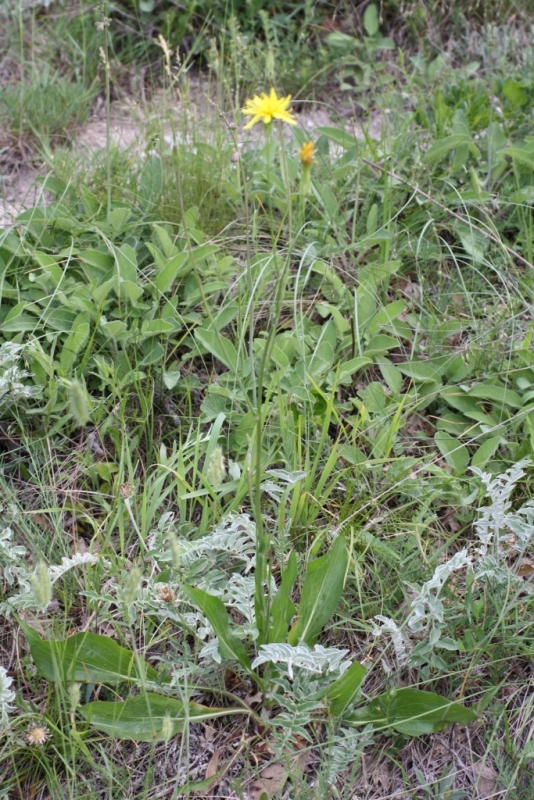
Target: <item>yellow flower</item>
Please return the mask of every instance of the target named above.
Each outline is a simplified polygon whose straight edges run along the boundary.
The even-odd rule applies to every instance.
[[[303,166],[308,167],[312,164],[314,156],[314,143],[312,141],[303,143],[302,149],[298,152]]]
[[[250,100],[246,100],[246,105],[242,112],[245,115],[253,117],[244,127],[246,129],[250,128],[255,124],[262,119],[265,124],[271,123],[273,119],[277,119],[292,125],[298,124],[289,109],[291,95],[279,98],[272,87],[269,95],[263,93],[259,96],[255,96]]]

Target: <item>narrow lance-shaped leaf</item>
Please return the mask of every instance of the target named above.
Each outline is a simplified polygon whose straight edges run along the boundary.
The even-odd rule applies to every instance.
[[[280,586],[277,591],[272,601],[271,610],[272,622],[268,632],[267,643],[285,642],[287,635],[288,627],[295,612],[295,607],[290,598],[290,593],[297,576],[297,559],[294,550],[290,556],[286,566],[282,573]]]
[[[396,691],[386,693],[377,697],[368,705],[358,709],[344,719],[348,722],[359,725],[371,723],[381,728],[391,728],[407,736],[418,736],[438,732],[455,723],[466,725],[477,717],[476,712],[458,703],[450,701],[443,697],[434,693],[408,688],[403,688]]]
[[[81,707],[78,712],[94,727],[116,738],[147,742],[167,741],[178,733],[182,732],[188,723],[197,722],[233,714],[246,714],[248,710],[237,708],[211,708],[191,702],[186,704],[175,698],[146,692],[123,702],[111,701],[96,701]]]
[[[131,651],[119,645],[108,637],[91,633],[79,633],[62,640],[43,640],[38,633],[22,621],[21,626],[29,644],[32,657],[40,674],[48,680],[56,682],[69,681],[115,684],[127,681],[142,684],[144,680],[157,681],[159,676],[156,670]]]
[[[305,643],[311,648],[315,644],[320,633],[335,611],[341,598],[348,561],[348,554],[344,538],[338,535],[330,553],[311,562],[308,566],[301,595],[297,621],[289,633],[288,640],[289,644],[294,645]]]
[[[237,661],[250,674],[257,679],[251,666],[245,647],[239,638],[231,631],[229,615],[224,605],[220,599],[198,588],[184,585],[183,590],[190,602],[200,609],[203,614],[207,617],[219,639],[220,654],[225,658]]]
[[[359,691],[361,685],[366,675],[366,670],[364,666],[358,662],[354,662],[348,670],[328,687],[324,696],[329,704],[329,709],[331,714],[336,717],[341,717],[354,701]]]

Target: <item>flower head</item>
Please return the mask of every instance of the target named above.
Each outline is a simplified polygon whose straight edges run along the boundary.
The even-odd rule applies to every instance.
[[[26,739],[29,745],[36,746],[41,746],[48,740],[50,733],[46,725],[31,725],[26,734]]]
[[[291,95],[279,98],[272,87],[269,95],[263,93],[246,101],[246,105],[242,112],[245,116],[251,116],[252,118],[244,127],[248,129],[261,120],[266,124],[271,123],[273,119],[277,119],[292,125],[298,124],[289,109]]]
[[[311,140],[310,142],[304,142],[300,151],[299,152],[300,159],[303,166],[308,167],[312,164],[314,156],[315,149],[314,148],[314,144]]]

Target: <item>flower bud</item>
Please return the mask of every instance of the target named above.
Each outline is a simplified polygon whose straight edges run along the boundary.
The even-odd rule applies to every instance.
[[[52,599],[52,585],[47,566],[41,561],[36,567],[34,573],[30,576],[30,581],[36,603],[43,612],[46,610]]]

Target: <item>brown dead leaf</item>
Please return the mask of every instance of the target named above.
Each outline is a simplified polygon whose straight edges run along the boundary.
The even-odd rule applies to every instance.
[[[478,797],[483,798],[492,797],[495,790],[497,774],[494,768],[486,761],[480,761],[472,764],[472,770],[476,779],[476,785],[478,789]]]
[[[204,733],[204,737],[206,742],[210,743],[214,740],[217,733],[216,729],[212,726],[206,723],[203,725]]]
[[[524,558],[521,564],[517,570],[517,575],[520,577],[530,577],[534,572],[534,561],[528,558]]]
[[[214,752],[207,766],[205,774],[205,780],[213,777],[217,774],[221,755],[222,751],[222,748],[217,748]],[[210,788],[214,788],[211,785]]]
[[[263,694],[260,690],[254,694],[250,694],[245,696],[244,701],[250,708],[252,705],[261,704],[263,698]]]
[[[385,763],[380,763],[374,771],[371,777],[372,777],[373,785],[380,789],[383,793],[389,793],[392,783],[392,777],[389,769]]]
[[[272,800],[276,795],[284,786],[289,776],[287,770],[280,763],[273,763],[261,770],[259,778],[252,785],[248,793],[250,800],[262,800],[265,796],[268,800]]]
[[[260,775],[258,780],[254,782],[249,790],[249,800],[260,800],[263,796],[269,800],[282,790],[290,775],[297,773],[301,776],[313,760],[313,754],[309,749],[299,750],[290,758],[290,767],[291,773],[281,764],[277,762],[270,764],[261,770]]]

